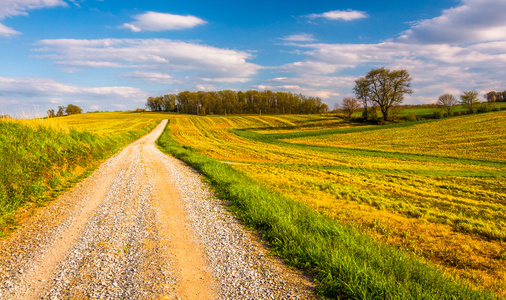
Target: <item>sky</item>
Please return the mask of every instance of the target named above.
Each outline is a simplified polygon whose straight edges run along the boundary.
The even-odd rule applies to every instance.
[[[394,0],[377,1],[313,0],[242,1],[222,0],[209,1],[101,0],[0,0],[0,114],[10,114],[15,117],[44,115],[48,109],[74,103],[85,111],[130,110],[143,107],[148,97],[184,91],[256,90],[288,91],[321,98],[331,109],[345,97],[353,96],[354,81],[374,68],[405,69],[411,74],[413,94],[406,96],[404,103],[413,104],[434,103],[443,92],[459,95],[465,90],[475,90],[483,94],[491,90],[506,90],[506,0],[426,0],[416,1]]]

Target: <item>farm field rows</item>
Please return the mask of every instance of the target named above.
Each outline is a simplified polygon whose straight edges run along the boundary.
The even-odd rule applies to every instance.
[[[185,147],[228,164],[269,188],[298,201],[308,204],[313,209],[333,218],[338,222],[364,231],[381,243],[392,244],[438,265],[448,273],[480,286],[486,287],[505,297],[506,288],[506,190],[504,182],[506,171],[504,148],[506,136],[505,120],[506,112],[491,113],[440,120],[379,126],[365,126],[323,116],[241,116],[173,118],[168,126],[174,140]]]

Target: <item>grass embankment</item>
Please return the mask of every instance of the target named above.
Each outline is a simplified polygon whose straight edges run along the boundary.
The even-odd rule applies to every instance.
[[[352,226],[343,226],[333,218],[322,214],[312,209],[305,204],[273,192],[241,172],[228,165],[209,157],[198,153],[190,147],[181,147],[173,140],[170,129],[166,129],[157,142],[162,150],[188,163],[208,178],[220,198],[231,201],[230,208],[239,218],[260,231],[270,243],[273,251],[287,260],[290,265],[309,270],[316,275],[319,283],[318,290],[321,294],[334,298],[357,299],[496,299],[491,293],[473,289],[468,285],[456,281],[435,267],[427,264],[421,260],[396,248],[378,242]]]
[[[0,237],[14,229],[18,210],[26,204],[36,206],[41,206],[75,183],[89,175],[92,169],[97,166],[99,162],[115,153],[120,149],[150,131],[158,122],[160,116],[141,117],[133,114],[86,114],[47,120],[26,120],[0,121],[0,164],[2,168],[0,175]],[[85,129],[91,132],[81,131]]]

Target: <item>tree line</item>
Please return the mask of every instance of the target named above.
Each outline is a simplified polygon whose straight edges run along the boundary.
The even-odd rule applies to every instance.
[[[506,102],[506,90],[502,92],[491,91],[486,94],[484,96],[488,103],[489,102]]]
[[[79,106],[71,104],[66,105],[68,106],[58,106],[57,112],[53,109],[49,109],[47,112],[47,116],[48,118],[64,116],[76,114],[81,114],[82,110]]]
[[[335,110],[339,110],[345,112],[350,119],[352,114],[362,108],[363,109],[362,118],[366,121],[378,121],[377,108],[381,111],[384,121],[388,121],[391,115],[399,106],[403,102],[405,94],[410,94],[414,91],[410,88],[411,77],[407,70],[391,70],[384,68],[372,69],[366,76],[356,80],[353,90],[357,99],[353,97],[347,97],[342,100],[341,105],[336,104]],[[491,91],[484,95],[485,101],[480,103],[478,91],[472,90],[467,91],[463,91],[459,97],[460,101],[454,95],[448,94],[444,94],[439,97],[435,106],[434,117],[437,118],[448,116],[453,116],[456,105],[461,105],[465,107],[467,113],[485,112],[499,109],[492,104],[496,102],[506,101],[506,91],[502,92]]]
[[[313,114],[324,113],[328,111],[328,106],[318,97],[308,97],[301,94],[296,94],[289,92],[273,92],[269,90],[263,91],[250,90],[245,92],[228,90],[214,91],[209,92],[203,91],[194,92],[186,91],[175,94],[168,94],[161,96],[148,98],[146,104],[146,108],[152,111],[179,112],[181,113],[201,115],[217,114]]]

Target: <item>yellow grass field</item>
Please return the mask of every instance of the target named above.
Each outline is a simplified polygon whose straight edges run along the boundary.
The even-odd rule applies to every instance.
[[[489,288],[506,297],[506,151],[506,112],[496,112],[435,121],[377,126],[352,123],[334,116],[302,115],[258,116],[216,116],[202,117],[158,113],[96,113],[41,120],[8,121],[36,126],[41,125],[52,127],[63,132],[84,131],[107,139],[142,130],[164,118],[169,119],[168,129],[176,143],[226,163],[273,190],[307,204],[315,210],[332,217],[338,222],[358,228],[372,236],[380,243],[392,244],[438,265],[450,274],[464,279],[475,285]]]
[[[506,288],[506,157],[505,148],[506,134],[506,112],[492,113],[454,118],[433,122],[411,123],[387,126],[363,126],[324,116],[245,116],[172,118],[168,126],[175,140],[180,144],[229,164],[272,189],[309,205],[316,210],[334,217],[339,222],[360,228],[384,243],[393,244],[439,265],[448,272],[478,285],[488,287],[505,296]]]

